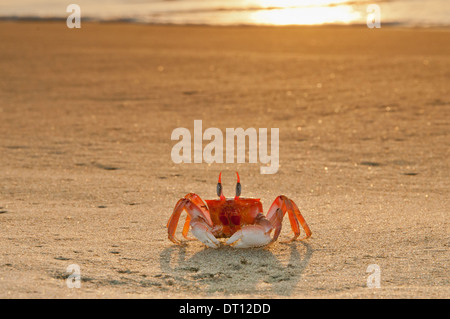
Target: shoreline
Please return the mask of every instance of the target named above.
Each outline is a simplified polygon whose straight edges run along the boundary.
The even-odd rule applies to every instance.
[[[95,18],[83,17],[81,23],[95,24],[126,24],[137,25],[160,26],[198,27],[239,28],[265,27],[272,28],[303,28],[301,27],[311,28],[366,28],[370,30],[365,23],[353,23],[349,24],[343,23],[306,24],[292,24],[284,25],[262,24],[244,24],[218,24],[196,23],[170,23],[148,22],[142,22],[131,19],[107,19],[103,20]],[[59,22],[65,22],[68,17],[49,17],[27,16],[0,16],[0,22],[40,22],[44,23]],[[413,30],[415,29],[446,30],[450,30],[450,25],[434,24],[425,25],[413,24],[409,24],[398,22],[391,22],[387,23],[382,23],[380,28],[393,28]]]

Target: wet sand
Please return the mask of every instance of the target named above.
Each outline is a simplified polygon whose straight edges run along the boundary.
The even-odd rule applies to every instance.
[[[84,23],[79,30],[67,29],[64,22],[0,22],[0,298],[220,298],[450,298],[448,269],[449,249],[450,51],[449,30],[346,27],[190,27]],[[260,198],[266,211],[277,195],[284,194],[296,201],[313,232],[311,239],[290,244],[276,243],[264,249],[239,250],[227,247],[208,249],[197,241],[178,247],[167,239],[166,223],[178,199],[192,191],[207,199],[214,199],[218,174],[222,170],[225,195],[233,196],[236,169],[240,172],[243,196]],[[260,175],[260,164],[174,164],[170,156],[175,141],[170,140],[172,129],[185,126],[192,132],[195,119],[201,119],[205,128],[280,128],[280,168],[276,175]],[[81,289],[69,289],[66,284],[68,265],[79,264],[81,271]],[[379,265],[381,289],[367,288],[368,265]],[[290,236],[287,217],[281,237]]]

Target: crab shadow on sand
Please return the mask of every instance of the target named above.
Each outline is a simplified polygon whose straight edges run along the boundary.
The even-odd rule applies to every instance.
[[[309,244],[305,242],[295,242],[288,244],[282,244],[275,254],[268,249],[237,249],[229,247],[222,247],[218,249],[205,248],[197,252],[190,252],[191,248],[187,245],[168,247],[160,253],[160,265],[163,279],[167,281],[172,288],[178,290],[187,290],[194,294],[208,294],[221,293],[229,295],[233,294],[250,295],[269,293],[281,296],[288,296],[293,292],[309,262],[313,252]]]

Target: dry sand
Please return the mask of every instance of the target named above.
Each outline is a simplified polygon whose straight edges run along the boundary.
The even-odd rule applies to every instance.
[[[110,297],[181,298],[185,297],[342,298],[450,298],[449,264],[450,34],[449,30],[346,27],[190,27],[84,23],[81,30],[68,29],[63,22],[0,22],[0,298],[87,298]],[[177,200],[191,191],[205,198],[214,198],[218,173],[222,170],[225,195],[233,196],[236,169],[240,172],[244,197],[259,197],[266,209],[280,193],[296,200],[314,234],[308,241],[289,244],[276,243],[265,249],[238,250],[226,247],[215,250],[193,241],[179,248],[168,240],[165,225]],[[260,164],[174,164],[171,159],[171,131],[179,126],[193,130],[193,120],[202,119],[204,127],[280,128],[280,170],[274,175],[259,175]],[[70,263],[81,266],[82,288],[68,289],[65,280]],[[381,289],[367,289],[368,265],[377,264],[381,271]],[[289,236],[287,219],[282,236]]]

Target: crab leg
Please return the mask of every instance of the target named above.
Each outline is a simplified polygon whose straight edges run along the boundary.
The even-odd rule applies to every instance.
[[[189,193],[183,198],[178,201],[175,207],[176,209],[182,200],[187,199],[191,201],[201,209],[203,209],[203,213],[208,219],[209,217],[208,221],[212,224],[207,206],[203,201],[197,194],[193,193]],[[189,214],[188,213],[183,230],[183,236],[185,236],[186,238],[189,229],[190,221],[191,219]],[[180,216],[177,216],[174,214],[172,214],[167,224],[168,228],[172,221],[172,218],[176,217],[176,223],[177,223]],[[180,215],[182,211],[181,209],[180,213]],[[174,212],[175,214],[175,209],[174,208]]]
[[[175,233],[181,213],[185,210],[187,212],[188,216],[183,228],[183,236],[187,238],[188,227],[191,226],[194,236],[208,246],[216,248],[220,243],[213,235],[210,230],[213,224],[207,207],[198,195],[190,193],[178,201],[170,218],[167,225],[168,229],[168,238],[173,242],[177,244],[181,244],[181,241],[176,238]]]
[[[272,226],[274,229],[274,234],[272,240],[272,242],[276,241],[279,236],[280,233],[282,228],[282,220],[284,215],[283,211],[279,208],[277,208],[274,214],[271,214],[269,221],[271,222]]]
[[[184,197],[191,200],[198,206],[205,209],[209,215],[207,206],[203,201],[197,194],[193,193],[189,193]],[[191,219],[190,215],[188,214],[186,218],[184,226],[182,232],[183,237],[187,239],[188,240],[196,240],[193,238],[191,238],[187,236],[189,230]]]
[[[302,226],[306,234],[307,235],[301,239],[305,239],[310,237],[312,233],[295,202],[286,197],[282,195],[277,197],[271,206],[267,214],[267,218],[275,223],[274,227],[280,230],[275,232],[273,240],[274,241],[276,240],[281,230],[281,220],[278,218],[273,217],[279,214],[278,210],[281,209],[283,216],[287,213],[290,221],[291,227],[294,233],[294,237],[289,240],[288,242],[295,240],[299,237],[300,233],[300,225]]]
[[[184,226],[183,227],[182,233],[183,237],[187,239],[188,240],[194,240],[194,238],[191,238],[187,236],[187,235],[189,231],[190,223],[191,219],[189,215],[187,215]]]

